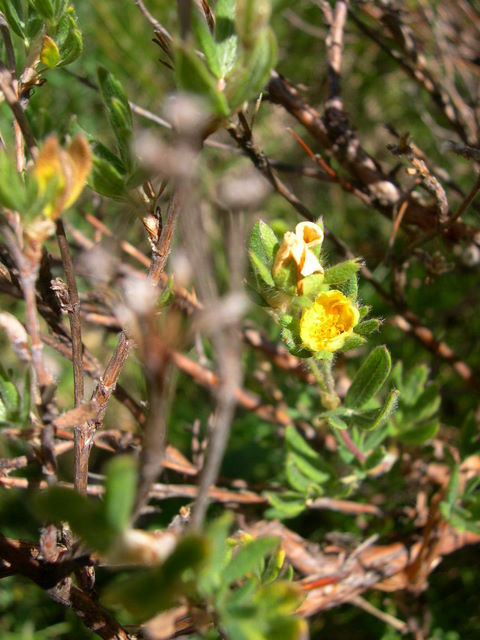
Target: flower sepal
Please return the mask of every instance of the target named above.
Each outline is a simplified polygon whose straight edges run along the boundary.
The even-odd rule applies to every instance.
[[[359,271],[362,265],[362,260],[358,258],[355,258],[335,265],[325,270],[324,279],[325,284],[332,285],[339,285],[346,282]]]
[[[272,228],[262,220],[259,220],[254,226],[251,232],[249,244],[249,250],[255,254],[270,270],[272,270],[274,257],[279,247],[279,242],[277,237]]]
[[[295,296],[297,292],[297,270],[293,262],[288,262],[277,270],[273,272],[273,279],[276,287],[289,296]]]
[[[344,353],[346,351],[350,351],[360,347],[367,342],[366,338],[362,336],[358,335],[353,335],[346,339],[341,349]]]
[[[324,285],[324,273],[316,273],[299,280],[297,287],[300,294],[301,292],[305,296],[309,296],[313,298],[317,295],[322,291],[328,290],[328,287]]]
[[[281,332],[281,336],[289,352],[293,355],[299,358],[307,359],[312,357],[312,352],[309,350],[304,348],[298,338],[298,334],[290,328],[282,327]]]
[[[295,296],[291,301],[291,305],[292,309],[297,309],[301,311],[304,309],[310,308],[313,304],[313,300],[309,297],[304,295],[302,296]]]
[[[323,350],[315,352],[310,352],[314,359],[317,360],[321,360],[325,361],[330,362],[333,360],[333,353],[329,351]]]
[[[355,333],[361,336],[366,336],[378,330],[382,323],[381,319],[373,318],[359,323],[354,329]]]

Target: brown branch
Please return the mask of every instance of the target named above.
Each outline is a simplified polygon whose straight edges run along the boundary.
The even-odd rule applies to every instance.
[[[165,219],[163,223],[161,232],[157,240],[152,247],[152,261],[149,270],[148,277],[154,287],[158,286],[161,276],[164,271],[168,257],[170,252],[178,217],[182,207],[182,199],[178,189],[176,189],[170,200]]]
[[[480,175],[479,173],[472,188],[459,206],[456,212],[435,229],[433,229],[420,238],[409,245],[405,251],[405,255],[410,255],[414,250],[436,237],[447,233],[461,217],[472,204],[480,189]]]
[[[129,352],[131,344],[126,335],[122,332],[119,338],[116,349],[112,355],[103,375],[98,382],[96,387],[92,395],[92,402],[96,405],[97,409],[95,418],[88,421],[78,432],[75,449],[76,453],[75,463],[75,482],[77,490],[81,492],[85,492],[87,487],[88,479],[88,468],[89,458],[95,432],[101,426],[107,408],[108,402],[115,388],[118,377]]]
[[[106,609],[101,606],[93,597],[72,584],[69,580],[64,580],[76,569],[91,562],[87,559],[77,559],[58,562],[46,562],[38,558],[39,549],[34,545],[5,537],[0,534],[0,558],[8,563],[11,567],[10,575],[14,574],[21,575],[35,583],[41,588],[55,601],[73,610],[87,627],[106,640],[130,640],[131,636],[127,632]]]
[[[355,194],[360,190],[363,194],[362,201],[374,207],[382,214],[392,218],[394,208],[405,198],[399,187],[374,159],[363,149],[355,132],[351,127],[343,111],[333,107],[324,117],[306,102],[297,88],[277,73],[273,71],[268,87],[269,99],[273,102],[281,105],[307,129],[326,151],[330,152],[351,175]],[[436,226],[436,212],[434,207],[423,206],[409,197],[404,219],[406,223],[428,230]]]
[[[238,388],[235,394],[237,403],[242,407],[248,410],[254,411],[257,415],[266,421],[284,426],[291,424],[292,420],[287,413],[272,405],[264,404],[261,398],[254,393],[246,389]],[[182,371],[193,378],[196,382],[213,390],[217,389],[219,385],[219,381],[218,377],[215,373],[179,352],[172,352],[172,360],[177,367]]]
[[[62,259],[69,297],[69,305],[68,312],[70,323],[72,346],[72,356],[74,387],[74,403],[76,408],[82,404],[84,397],[83,347],[82,340],[80,307],[80,303],[73,264],[62,220],[59,218],[56,223],[57,239]],[[84,460],[84,444],[87,438],[88,424],[84,422],[74,426],[75,441],[74,468],[75,487],[80,491],[86,487],[88,471],[88,460],[86,466]]]
[[[350,554],[346,554],[343,548],[334,553],[323,553],[319,545],[307,541],[278,522],[264,522],[260,521],[246,530],[254,536],[265,535],[276,535],[280,537],[288,560],[296,569],[306,577],[297,584],[306,592],[306,599],[298,609],[298,613],[308,617],[347,602],[366,590],[373,588],[389,591],[394,591],[409,588],[408,576],[405,572],[412,558],[415,558],[421,546],[420,541],[410,546],[399,542],[387,545],[362,544]],[[448,527],[443,533],[435,562],[435,566],[441,558],[467,545],[480,543],[480,536],[472,533],[461,533]],[[428,574],[434,569],[434,563],[429,565]]]
[[[10,32],[7,20],[2,12],[0,12],[0,30],[4,43],[7,62],[8,70],[10,73],[12,78],[16,79],[16,67],[15,54],[12,41],[10,36]]]
[[[414,39],[408,27],[401,22],[399,13],[388,8],[384,11],[378,7],[378,13],[376,17],[382,24],[382,34],[388,28],[394,40],[402,51],[398,51],[385,41],[379,34],[369,27],[352,12],[351,17],[353,21],[358,27],[363,32],[400,66],[410,77],[421,85],[430,95],[435,104],[439,107],[461,138],[463,142],[474,144],[474,131],[469,131],[460,117],[460,112],[452,101],[448,91],[442,85],[440,80],[426,65],[425,57],[417,51]],[[468,108],[464,104],[462,108]]]
[[[226,127],[229,134],[244,151],[251,160],[254,165],[267,179],[276,191],[280,195],[288,202],[303,216],[307,219],[314,221],[319,217],[308,209],[274,172],[269,160],[265,153],[257,148],[253,140],[252,133],[248,124],[245,128],[245,118],[239,120],[244,125],[243,128],[233,124]]]
[[[0,90],[3,94],[7,103],[13,114],[16,122],[20,128],[31,156],[34,158],[37,152],[37,148],[32,131],[16,92],[14,78],[11,73],[4,64],[0,60]]]
[[[334,106],[343,109],[343,104],[341,99],[340,78],[343,50],[344,31],[347,15],[347,2],[344,0],[337,0],[332,16],[330,5],[326,2],[322,3],[324,8],[324,14],[329,25],[329,31],[326,42],[328,65],[328,80],[329,86],[327,108]]]

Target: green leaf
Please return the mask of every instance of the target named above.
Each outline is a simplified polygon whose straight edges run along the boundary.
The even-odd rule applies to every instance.
[[[236,13],[235,18],[236,30],[240,37],[245,47],[251,47],[257,35],[262,33],[267,25],[270,17],[271,9],[271,4],[269,0],[236,0]]]
[[[320,485],[324,484],[329,479],[330,475],[319,468],[321,463],[317,455],[318,466],[308,461],[307,459],[300,455],[295,454],[294,452],[290,452],[288,455],[295,463],[299,470],[303,473],[305,477],[309,478],[317,484]]]
[[[54,68],[59,63],[60,59],[60,53],[58,48],[54,40],[47,35],[44,37],[43,44],[41,54],[41,62],[50,68]]]
[[[261,280],[265,284],[270,287],[274,287],[275,283],[269,269],[260,259],[254,252],[250,250],[249,253],[250,263],[254,272]]]
[[[348,297],[354,302],[356,302],[358,295],[358,284],[357,275],[353,275],[343,283],[335,286],[340,291],[345,294],[344,295]]]
[[[227,548],[226,539],[234,521],[232,513],[227,512],[208,525],[206,532],[206,538],[209,549],[208,560],[205,564],[199,576],[198,586],[200,591],[204,596],[209,594],[220,587],[221,579],[221,573],[229,559]]]
[[[295,492],[286,491],[281,493],[265,492],[264,494],[273,508],[270,512],[267,512],[267,516],[282,519],[292,518],[296,517],[306,509],[304,496]]]
[[[276,287],[288,295],[295,296],[297,292],[297,271],[296,266],[293,261],[289,261],[276,272],[273,278]]]
[[[480,426],[474,412],[472,410],[464,420],[461,430],[460,437],[460,451],[462,458],[474,454],[480,450]]]
[[[421,394],[416,401],[414,406],[408,409],[403,411],[404,416],[406,420],[411,420],[417,422],[430,418],[438,411],[441,403],[441,398],[437,387],[435,384],[431,384]]]
[[[216,79],[209,71],[202,60],[200,60],[194,51],[182,44],[175,49],[175,75],[178,88],[188,92],[192,93],[205,100],[214,114],[220,116],[228,116],[230,113],[230,108],[224,94],[219,90]]]
[[[161,611],[174,605],[179,595],[186,589],[188,572],[195,574],[207,556],[207,546],[204,538],[190,535],[183,538],[169,557],[158,567],[129,574],[108,585],[103,594],[102,601],[106,606],[116,606],[121,605],[139,622],[152,617]]]
[[[357,273],[361,267],[362,262],[358,259],[353,259],[338,264],[331,267],[326,270],[324,276],[324,283],[330,285],[335,285],[344,283]]]
[[[334,429],[340,430],[344,430],[348,428],[348,425],[341,417],[333,415],[328,417],[327,416],[327,421],[330,426]]]
[[[448,483],[445,499],[441,504],[442,513],[448,520],[458,499],[459,493],[459,468],[456,464],[452,469],[449,484]]]
[[[262,575],[262,584],[269,584],[275,581],[278,577],[284,565],[285,557],[285,552],[282,547],[272,552],[265,569]]]
[[[236,108],[244,102],[254,98],[262,91],[270,75],[270,73],[275,64],[277,56],[277,46],[275,37],[271,29],[265,29],[259,35],[252,50],[248,52],[248,56],[242,63],[238,61],[236,67],[232,72],[231,82],[227,85],[227,91],[229,103],[232,108]]]
[[[255,600],[259,607],[262,613],[261,618],[266,619],[277,620],[282,617],[294,613],[304,598],[305,597],[301,590],[298,586],[285,581],[262,585],[255,593]],[[281,635],[278,637],[285,637]],[[277,630],[281,633],[280,629]]]
[[[305,476],[300,470],[296,463],[294,458],[290,452],[287,456],[285,469],[287,480],[291,487],[302,494],[311,494],[312,489],[316,489],[315,484],[311,478]]]
[[[398,398],[400,394],[398,390],[393,389],[383,407],[369,414],[359,415],[355,421],[355,425],[364,430],[370,431],[376,429],[382,425],[392,414],[394,412],[398,402]]]
[[[0,365],[0,394],[4,404],[9,414],[14,414],[19,411],[20,403],[20,397],[17,389],[14,383],[11,381],[6,373]]]
[[[115,200],[124,200],[126,193],[124,182],[124,178],[113,165],[111,162],[102,158],[95,154],[92,160],[92,168],[87,182],[89,187],[99,194],[109,197]]]
[[[298,334],[298,330],[296,331],[286,327],[282,327],[281,332],[281,336],[289,352],[293,355],[299,358],[310,358],[312,355],[312,353],[301,345],[300,340]]]
[[[31,373],[29,368],[25,374],[22,393],[20,398],[19,413],[19,419],[22,423],[26,423],[29,418],[31,406]]]
[[[58,66],[62,67],[74,61],[82,54],[83,48],[83,40],[81,31],[77,28],[76,16],[68,14],[61,19],[65,21],[67,28],[66,36],[61,40],[61,45],[57,38],[57,43],[59,47],[61,61]]]
[[[5,151],[0,151],[0,204],[9,209],[16,211],[22,212],[26,205],[26,197],[25,186],[20,176],[17,171],[15,161],[8,156]]]
[[[219,0],[216,9],[215,38],[217,45],[217,54],[219,59],[221,72],[221,77],[225,77],[233,67],[236,59],[238,39],[235,30],[235,18],[236,0]]]
[[[4,424],[8,422],[8,413],[5,405],[3,401],[0,398],[0,424]]]
[[[280,541],[278,537],[270,536],[265,536],[254,540],[245,544],[232,558],[222,573],[222,583],[229,584],[235,582],[248,574],[258,568],[260,564],[268,554],[278,547]]]
[[[356,335],[352,335],[346,339],[340,351],[347,351],[359,348],[366,343],[366,339],[362,336]]]
[[[62,64],[66,64],[74,60],[82,52],[83,46],[81,33],[78,27],[78,19],[72,5],[70,5],[60,18],[57,27],[55,34],[55,40],[61,53],[62,60]]]
[[[421,423],[415,423],[413,427],[407,430],[399,432],[398,436],[401,441],[411,445],[419,445],[435,437],[438,432],[439,427],[439,423],[437,419],[432,420]]]
[[[9,26],[16,35],[23,39],[25,38],[25,24],[15,5],[16,3],[12,2],[12,0],[0,0],[0,9],[5,16],[7,22]]]
[[[46,20],[52,20],[56,15],[54,4],[52,0],[29,0],[30,3],[35,9],[38,13],[40,15]]]
[[[390,435],[391,431],[391,426],[388,421],[384,421],[379,427],[369,431],[366,438],[364,442],[365,450],[368,451],[375,449]]]
[[[381,320],[375,318],[361,322],[354,327],[354,332],[362,336],[368,335],[378,330],[381,325]]]
[[[287,425],[285,432],[285,443],[289,451],[297,452],[296,453],[312,460],[318,460],[318,454],[305,440],[292,425]]]
[[[126,529],[130,521],[131,513],[135,499],[137,482],[137,470],[135,460],[130,456],[118,456],[109,462],[106,473],[105,494],[103,505],[106,522],[117,532],[120,533]]]
[[[133,130],[133,124],[131,112],[129,104],[121,83],[110,73],[104,67],[98,66],[97,73],[101,93],[105,107],[107,111],[111,125],[117,141],[121,159],[129,169],[132,164],[129,145]]]
[[[278,238],[277,237],[269,225],[262,220],[259,220],[252,229],[249,242],[249,248],[271,271],[274,261],[274,257],[279,246]]]
[[[42,29],[44,24],[43,20],[34,9],[30,6],[28,11],[27,18],[25,24],[25,31],[26,37],[30,43],[32,42]]]
[[[403,384],[400,388],[402,395],[402,402],[403,402],[409,405],[414,405],[422,393],[428,377],[429,370],[426,365],[420,365],[413,368],[406,376],[405,374]]]
[[[371,310],[371,306],[367,305],[366,305],[359,307],[359,310],[360,320],[363,320],[364,316],[365,318]]]
[[[279,617],[271,622],[265,636],[265,640],[297,640],[308,637],[307,630],[307,624],[305,620],[301,618],[291,616],[289,617]],[[299,605],[303,597],[300,597],[297,601]]]
[[[383,346],[379,346],[372,351],[362,365],[354,378],[345,398],[345,406],[357,409],[363,407],[381,389],[389,375],[391,367],[391,359],[388,350]]]
[[[204,55],[210,70],[217,79],[223,77],[216,45],[204,17],[199,12],[194,6],[192,13],[192,28],[200,48]]]

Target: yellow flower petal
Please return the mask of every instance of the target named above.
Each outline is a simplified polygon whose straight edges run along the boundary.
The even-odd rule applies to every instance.
[[[59,216],[64,209],[70,207],[79,197],[91,167],[91,153],[87,140],[82,136],[76,136],[66,151],[61,148],[56,137],[52,136],[47,139],[36,160],[33,171],[37,182],[40,195],[44,195],[49,184],[56,179],[56,186],[49,203],[43,208],[43,214],[47,217],[54,220]]]
[[[64,208],[68,208],[77,200],[83,189],[86,180],[90,171],[92,163],[91,153],[89,145],[86,139],[82,136],[78,135],[73,140],[69,146],[66,153],[68,157],[70,165],[73,170],[73,180],[68,195],[64,204]]]
[[[57,138],[52,136],[48,138],[38,155],[35,163],[34,174],[37,181],[40,193],[43,194],[46,190],[49,183],[55,178],[57,178],[57,191],[61,192],[63,190],[65,181],[62,166],[61,155],[61,150],[59,146]]]
[[[272,272],[274,276],[290,261],[293,261],[300,269],[304,258],[305,244],[299,239],[295,233],[289,231],[284,234],[282,245],[280,247],[277,252]]]
[[[352,333],[359,320],[359,310],[342,292],[335,290],[319,293],[311,308],[304,309],[300,322],[300,336],[304,345],[312,351],[326,351],[333,352],[343,347],[346,340]]]
[[[303,263],[300,270],[300,274],[304,277],[311,275],[315,273],[322,273],[324,272],[323,268],[315,254],[307,247],[305,247],[303,258]]]
[[[297,268],[297,276],[299,280],[309,275],[316,273],[323,273],[323,268],[317,256],[313,253],[312,249],[317,246],[322,246],[324,234],[322,227],[314,223],[306,221],[297,224],[294,233],[289,231],[284,234],[282,244],[277,252],[272,272],[274,276],[292,260]]]
[[[323,242],[324,236],[324,232],[322,227],[312,222],[307,221],[297,224],[295,229],[295,233],[299,239],[303,240],[307,247],[311,249],[316,246],[321,246]]]

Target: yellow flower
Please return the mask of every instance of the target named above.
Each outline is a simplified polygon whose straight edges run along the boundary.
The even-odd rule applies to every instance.
[[[291,261],[295,263],[297,270],[297,278],[300,284],[301,279],[312,274],[317,273],[323,274],[323,268],[312,249],[322,245],[324,236],[323,228],[315,223],[309,222],[303,222],[296,225],[295,232],[285,232],[282,244],[277,252],[272,272],[274,276]]]
[[[304,346],[314,352],[321,351],[333,352],[343,347],[347,338],[351,336],[353,329],[359,321],[359,311],[355,304],[341,292],[337,290],[331,290],[318,294],[312,307],[304,309],[300,322],[300,336]]]
[[[87,141],[83,136],[77,135],[66,149],[62,149],[56,137],[52,136],[47,139],[35,162],[33,173],[36,179],[40,195],[45,193],[49,184],[56,179],[55,189],[48,204],[43,208],[43,214],[48,218],[54,220],[60,216],[61,212],[69,207],[78,199],[91,168],[91,151]]]

